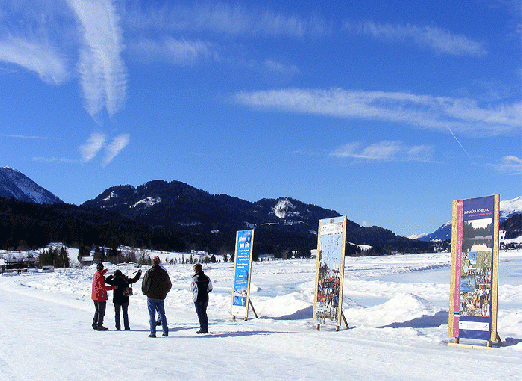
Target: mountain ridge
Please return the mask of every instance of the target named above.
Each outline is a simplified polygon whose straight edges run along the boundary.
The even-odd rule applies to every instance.
[[[178,181],[153,180],[139,186],[123,185],[111,187],[100,193],[97,197],[82,204],[83,208],[114,211],[126,217],[152,225],[190,231],[193,234],[208,235],[210,231],[215,236],[223,234],[234,235],[237,230],[251,229],[256,228],[256,237],[264,236],[267,241],[283,240],[285,235],[296,244],[300,241],[308,247],[316,245],[318,220],[340,216],[338,212],[315,205],[304,203],[290,197],[280,197],[276,199],[265,198],[255,202],[251,202],[227,195],[210,193]],[[347,219],[347,240],[356,244],[376,247],[385,252],[400,250],[405,247],[414,250],[424,244],[396,235],[391,231],[380,227],[364,227]]]
[[[510,200],[500,200],[500,223],[502,229],[502,224],[513,218],[518,215],[522,214],[522,196],[520,196]],[[448,222],[440,226],[438,229],[431,233],[410,236],[410,238],[420,240],[426,242],[438,242],[447,240],[451,239],[451,229],[452,225],[450,220]]]
[[[7,198],[14,198],[21,201],[33,202],[43,204],[63,203],[62,200],[52,193],[39,185],[18,170],[5,166],[7,167],[0,168],[0,196]]]
[[[84,209],[106,210],[142,224],[173,229],[181,235],[198,236],[207,241],[224,241],[223,235],[232,236],[238,230],[257,228],[256,236],[269,235],[273,241],[287,239],[290,234],[295,244],[300,240],[310,246],[316,239],[317,224],[320,219],[336,217],[340,215],[337,211],[323,208],[316,205],[304,203],[290,197],[279,197],[275,199],[264,198],[255,202],[246,201],[236,197],[224,194],[213,194],[179,181],[152,180],[138,186],[122,185],[109,187],[93,199],[85,201],[80,207]],[[409,238],[399,236],[387,229],[380,227],[364,227],[347,219],[347,241],[360,245],[379,246],[380,252],[389,252],[406,247],[415,250],[418,242],[431,243],[450,239],[451,225],[446,224],[433,233]],[[63,203],[60,199],[15,169],[5,167],[0,170],[0,196],[27,202],[46,204]],[[511,200],[501,201],[502,216],[512,216],[522,212],[522,196]],[[517,222],[508,224],[518,231]]]

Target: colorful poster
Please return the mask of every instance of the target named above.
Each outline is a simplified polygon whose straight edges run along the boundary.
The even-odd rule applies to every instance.
[[[448,326],[448,334],[456,338],[482,339],[495,342],[497,336],[496,327],[497,317],[498,283],[497,279],[498,269],[498,237],[499,215],[499,195],[454,201],[453,205],[452,234],[452,261],[450,303]]]
[[[346,216],[341,217],[325,219],[319,221],[318,241],[316,267],[316,281],[313,316],[315,324],[334,324],[339,328],[341,324],[343,279],[344,269],[344,263],[346,240]]]
[[[248,317],[250,278],[252,258],[252,253],[254,230],[245,230],[243,231],[238,231],[236,236],[235,261],[234,283],[233,286],[231,308],[231,314],[234,316],[243,316]]]

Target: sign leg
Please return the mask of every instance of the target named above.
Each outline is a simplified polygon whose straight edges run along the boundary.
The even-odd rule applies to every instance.
[[[341,311],[341,315],[346,326],[346,329],[349,329],[349,326],[346,318],[343,311]]]
[[[250,299],[249,300],[249,304],[252,309],[253,312],[256,318],[258,318],[258,316],[252,303]]]

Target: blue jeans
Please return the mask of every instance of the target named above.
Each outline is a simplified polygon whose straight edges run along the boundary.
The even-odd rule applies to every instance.
[[[200,326],[200,330],[205,333],[209,332],[208,331],[208,317],[206,312],[208,304],[208,302],[195,302],[196,311],[198,316]]]
[[[155,311],[157,310],[160,316],[160,319],[162,324],[163,334],[168,334],[168,330],[167,321],[165,314],[164,307],[164,300],[159,299],[147,298],[147,303],[149,315],[150,334],[155,336],[156,332],[156,328]]]
[[[125,329],[128,330],[130,329],[129,323],[128,310],[129,304],[124,304],[122,305],[114,303],[115,313],[115,325],[117,330],[120,330],[121,326],[120,325],[120,306],[123,313],[123,317],[124,325]]]

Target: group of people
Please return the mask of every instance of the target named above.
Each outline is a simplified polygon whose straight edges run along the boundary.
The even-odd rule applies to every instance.
[[[98,263],[96,272],[93,276],[91,297],[95,306],[95,312],[92,325],[93,329],[103,331],[108,330],[103,324],[108,296],[108,291],[113,290],[113,299],[115,314],[115,325],[117,330],[121,330],[120,319],[120,310],[123,314],[124,330],[130,330],[128,313],[129,297],[132,293],[131,284],[135,283],[141,278],[142,270],[138,271],[133,278],[126,277],[119,269],[105,279],[106,270],[102,263]],[[159,316],[158,321],[162,328],[162,336],[168,336],[168,328],[164,305],[164,301],[172,286],[170,278],[167,272],[160,264],[160,258],[156,255],[152,260],[152,267],[146,272],[142,282],[142,293],[147,296],[147,305],[149,314],[150,338],[156,337],[156,312]],[[194,274],[192,278],[191,289],[200,327],[197,333],[208,333],[208,317],[206,312],[208,304],[208,295],[213,289],[211,280],[203,271],[201,264],[195,264],[194,269]]]

